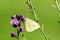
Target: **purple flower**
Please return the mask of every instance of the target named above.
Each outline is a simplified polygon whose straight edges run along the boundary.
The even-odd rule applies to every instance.
[[[14,25],[12,24],[18,25],[19,23],[20,22],[16,19],[12,19],[10,22],[10,24],[11,24]]]
[[[14,32],[12,32],[11,35],[11,37],[16,37],[16,33]]]
[[[23,15],[21,14],[16,16],[18,20],[22,20],[20,21],[25,22],[25,19]]]
[[[22,16],[21,19],[24,19],[24,16]]]
[[[21,13],[20,15],[16,15],[16,17],[18,21],[21,20],[23,21],[24,19],[24,17]]]
[[[24,30],[23,26],[22,28],[21,26],[19,29],[19,32],[23,32]]]
[[[22,23],[23,22],[25,22],[25,19],[23,15],[21,18]]]
[[[20,26],[20,22],[16,19],[12,19],[10,22],[11,25],[16,28],[18,26]]]

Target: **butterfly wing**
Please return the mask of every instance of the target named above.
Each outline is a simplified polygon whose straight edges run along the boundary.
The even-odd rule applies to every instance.
[[[30,19],[26,18],[26,23],[25,21],[26,28],[25,26],[26,30],[26,31],[31,32],[32,32],[40,28],[40,25],[36,22]]]

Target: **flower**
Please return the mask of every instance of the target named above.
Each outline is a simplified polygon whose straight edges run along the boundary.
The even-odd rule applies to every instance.
[[[16,19],[12,19],[10,22],[10,24],[14,26],[15,27],[20,26],[20,22]]]
[[[23,32],[24,30],[23,26],[22,28],[21,26],[19,29],[19,32]]]
[[[12,19],[10,22],[10,24],[14,25],[12,24],[14,24],[18,25],[19,23],[19,21],[15,19]]]
[[[25,22],[25,19],[23,15],[21,17],[21,21],[24,22]]]
[[[23,32],[24,31],[24,27],[17,27],[16,27],[18,31],[19,29],[19,32]]]
[[[11,37],[16,37],[16,33],[14,32],[12,32],[11,35]]]
[[[22,22],[24,20],[24,16],[22,16],[21,19]]]
[[[24,22],[24,17],[21,13],[20,15],[16,15],[16,18],[19,22],[20,20]]]
[[[16,15],[17,20],[19,21],[21,18],[19,15]]]

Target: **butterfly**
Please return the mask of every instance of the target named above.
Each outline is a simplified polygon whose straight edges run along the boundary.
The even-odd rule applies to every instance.
[[[40,28],[40,25],[36,22],[30,19],[26,18],[25,21],[25,25],[26,27],[25,28],[27,32],[32,32]]]

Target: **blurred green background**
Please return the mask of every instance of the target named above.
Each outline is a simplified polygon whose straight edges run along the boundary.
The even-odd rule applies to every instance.
[[[0,0],[0,40],[16,40],[16,38],[11,38],[10,34],[12,33],[10,32],[16,32],[16,28],[15,30],[10,24],[10,19],[11,21],[10,16],[17,14],[23,14],[24,16],[29,18],[35,20],[33,16],[29,11],[28,7],[26,3],[26,0]],[[37,15],[39,20],[39,24],[42,25],[43,23],[44,27],[44,31],[48,37],[49,33],[50,35],[50,40],[60,40],[60,24],[56,22],[59,21],[60,21],[60,18],[59,13],[57,9],[51,6],[51,4],[54,4],[55,6],[55,0],[31,0],[32,4],[35,9],[35,11]],[[45,40],[42,34],[39,29],[31,33],[27,32],[26,33],[26,29],[22,34],[26,35],[25,36],[26,40]]]

